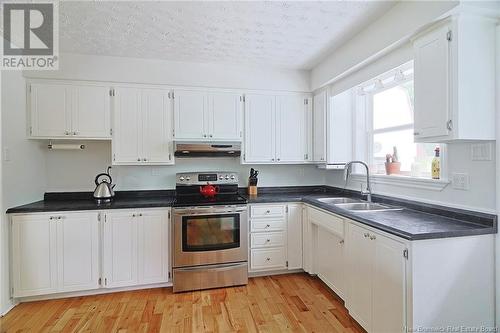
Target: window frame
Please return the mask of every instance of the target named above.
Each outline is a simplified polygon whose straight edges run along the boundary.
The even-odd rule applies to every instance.
[[[407,124],[389,127],[375,130],[373,122],[373,95],[387,90],[410,81],[414,81],[414,75],[413,70],[402,79],[398,80],[393,79],[398,71],[405,72],[413,68],[413,60],[394,69],[365,82],[354,89],[358,89],[358,95],[363,95],[364,105],[365,140],[366,147],[364,152],[365,158],[369,165],[374,165],[373,143],[375,134],[392,132],[397,130],[414,129],[414,122]],[[396,175],[374,174],[370,175],[373,183],[377,183],[391,185],[441,191],[449,184],[448,178],[447,157],[446,144],[440,143],[441,153],[441,175],[440,179],[427,178],[410,175]],[[358,181],[362,182],[365,178],[364,172],[359,172],[359,169],[355,168],[352,179]],[[383,82],[383,87],[379,89],[375,88],[375,83],[379,80]],[[372,87],[367,91],[365,90],[369,87]]]

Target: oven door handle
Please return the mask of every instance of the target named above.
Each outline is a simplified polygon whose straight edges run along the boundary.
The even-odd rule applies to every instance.
[[[239,208],[237,209],[213,210],[208,209],[204,210],[200,209],[186,209],[174,210],[174,215],[184,215],[182,216],[189,215],[201,215],[214,214],[235,213],[241,213],[247,211],[247,208]]]

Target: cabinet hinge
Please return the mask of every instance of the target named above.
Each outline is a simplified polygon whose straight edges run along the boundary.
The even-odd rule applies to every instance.
[[[101,276],[98,280],[98,285],[102,285],[102,279]]]
[[[33,130],[31,125],[29,129],[30,135],[32,135]]]
[[[286,267],[290,266],[289,265],[287,260],[286,263]]]
[[[243,154],[243,160],[246,161],[246,154]]]
[[[109,91],[109,96],[113,96],[113,91],[111,88]]]
[[[171,272],[168,272],[168,278],[170,281],[171,277]]]
[[[452,32],[450,29],[447,33],[446,37],[448,41],[452,41]]]
[[[286,208],[286,213],[290,212],[289,211],[289,207],[287,205],[286,207],[285,210]]]
[[[97,219],[99,223],[101,220],[101,213],[98,213]]]
[[[32,87],[30,83],[29,87],[29,91],[31,94],[32,90]]]
[[[113,155],[113,161],[117,160],[116,159],[116,155],[114,153]]]
[[[172,99],[175,99],[175,94],[173,90],[171,95],[172,97]]]
[[[308,98],[304,99],[304,105],[308,105],[308,99],[306,99]]]
[[[168,92],[168,97],[170,100],[171,96],[171,92]]]
[[[14,289],[12,286],[11,291],[11,296],[15,295],[14,294]]]
[[[105,278],[104,280],[104,284],[106,287],[107,283],[107,278]]]
[[[168,211],[168,217],[170,220],[171,215],[170,211],[169,213]]]
[[[240,102],[243,101],[243,97],[241,95],[240,98]]]
[[[107,222],[107,215],[104,215],[104,222]]]
[[[170,162],[171,160],[171,153],[169,153],[168,158]]]
[[[240,131],[240,139],[242,136],[242,131]]]
[[[243,102],[247,101],[246,100],[246,98],[244,94],[243,96]]]
[[[408,259],[408,249],[404,249],[403,252],[403,257],[406,259]]]
[[[113,130],[114,129],[110,128],[110,135],[113,135]]]

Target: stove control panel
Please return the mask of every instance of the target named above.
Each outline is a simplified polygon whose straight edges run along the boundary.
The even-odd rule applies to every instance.
[[[238,184],[238,174],[235,172],[193,172],[189,173],[176,173],[176,185],[205,185],[208,183],[217,185],[228,184]]]

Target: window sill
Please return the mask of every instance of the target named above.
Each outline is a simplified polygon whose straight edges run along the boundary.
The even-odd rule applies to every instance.
[[[370,175],[370,179],[371,183],[376,184],[380,184],[389,185],[412,188],[422,189],[436,191],[441,191],[450,183],[448,180],[442,179],[437,180],[433,179],[429,179],[401,176],[377,175]],[[350,178],[355,181],[362,182],[366,182],[366,176],[363,174],[352,174]]]

